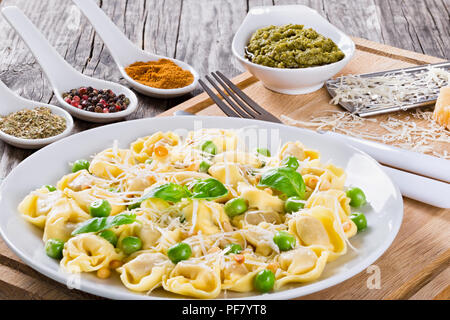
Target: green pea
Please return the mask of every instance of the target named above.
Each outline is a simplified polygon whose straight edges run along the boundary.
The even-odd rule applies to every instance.
[[[190,246],[185,243],[181,242],[176,244],[169,248],[167,254],[170,260],[175,264],[183,260],[187,260],[192,255],[192,251]]]
[[[275,282],[275,276],[273,272],[269,270],[265,269],[260,271],[255,275],[253,283],[256,290],[257,290],[263,293],[266,293],[272,290]]]
[[[108,191],[110,192],[114,192],[114,193],[118,192],[118,189],[114,188],[109,188]]]
[[[238,254],[242,251],[242,247],[238,244],[229,244],[224,248],[230,248],[230,250],[225,254],[227,255],[232,253],[234,254]]]
[[[247,211],[248,207],[247,202],[245,199],[241,198],[235,198],[230,200],[225,204],[224,209],[226,213],[229,217],[233,217],[242,214]]]
[[[367,228],[367,221],[365,215],[362,213],[353,213],[350,218],[354,222],[357,227],[358,232],[363,230]]]
[[[270,149],[269,151],[267,148],[257,148],[257,152],[262,155],[268,157],[272,156],[271,155]]]
[[[82,159],[74,162],[72,166],[72,172],[74,173],[80,170],[86,169],[87,170],[88,170],[90,165],[89,161]]]
[[[350,205],[353,207],[357,208],[362,206],[366,204],[366,198],[364,193],[360,188],[356,187],[352,188],[347,191],[347,197],[349,197],[351,201],[350,200]]]
[[[283,159],[282,164],[283,166],[291,168],[295,170],[299,167],[298,159],[296,157],[292,156],[288,156]]]
[[[199,166],[199,171],[202,172],[207,173],[211,165],[206,161],[202,161]]]
[[[111,230],[105,230],[98,234],[109,242],[115,247],[117,243],[118,239],[116,234]]]
[[[152,160],[154,159],[150,158],[146,160],[145,159],[145,164],[149,164],[149,165],[154,161]]]
[[[280,251],[287,251],[292,249],[295,247],[296,241],[295,237],[291,234],[285,231],[278,231],[275,235],[273,239],[274,243],[279,247]]]
[[[138,208],[140,208],[142,202],[135,202],[137,203],[133,203],[127,206],[128,210],[132,210]]]
[[[54,259],[62,259],[63,255],[64,241],[62,241],[58,239],[50,239],[46,241],[45,246],[46,255]]]
[[[102,199],[98,199],[91,203],[89,207],[89,212],[92,217],[106,217],[110,215],[111,211],[111,206],[107,200]]]
[[[50,192],[56,191],[57,190],[54,186],[50,185],[45,185],[45,186],[48,190]]]
[[[299,211],[300,209],[304,208],[304,203],[303,203],[301,198],[297,196],[294,196],[289,198],[285,201],[284,208],[286,213],[290,213]]]
[[[142,241],[140,238],[132,236],[127,236],[129,237],[126,237],[122,240],[121,245],[123,252],[128,255],[133,253],[141,249],[143,244],[142,245]]]
[[[217,147],[214,143],[213,141],[209,140],[203,143],[201,148],[203,152],[214,155],[217,153]]]

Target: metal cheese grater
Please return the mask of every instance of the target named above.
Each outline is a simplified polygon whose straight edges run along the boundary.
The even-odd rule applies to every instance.
[[[362,117],[365,117],[380,114],[409,109],[432,104],[436,101],[438,96],[440,87],[436,86],[431,88],[433,93],[430,95],[422,95],[414,99],[406,100],[404,104],[400,105],[382,106],[374,104],[372,105],[358,105],[354,103],[344,102],[339,102],[340,105],[350,112]],[[414,74],[426,71],[430,67],[434,67],[450,71],[450,61],[441,63],[422,65],[421,66],[405,68],[358,75],[363,78],[381,76],[389,74],[409,73]],[[326,87],[329,93],[332,97],[336,97],[335,89],[341,78],[329,80],[326,83]],[[449,85],[448,81],[445,85]]]

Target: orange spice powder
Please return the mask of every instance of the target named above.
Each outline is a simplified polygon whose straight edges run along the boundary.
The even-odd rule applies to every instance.
[[[170,60],[166,59],[159,59],[161,60],[144,62],[140,61],[132,64],[125,68],[126,73],[134,80],[144,85],[156,88],[167,89],[171,89],[184,87],[190,84],[194,81],[194,75],[189,71],[183,69]]]

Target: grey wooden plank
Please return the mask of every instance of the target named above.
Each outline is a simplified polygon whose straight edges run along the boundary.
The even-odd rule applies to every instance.
[[[275,5],[288,4],[303,4],[313,8],[328,19],[332,23],[349,35],[360,37],[405,49],[445,58],[450,58],[450,18],[449,14],[450,0],[416,0],[412,1],[398,0],[275,0]]]
[[[244,70],[232,55],[231,50],[231,44],[233,36],[247,12],[247,0],[184,0],[182,6],[176,54],[176,58],[187,62],[194,66],[202,77],[212,71],[220,70],[225,74],[229,76],[234,76],[240,73]],[[174,106],[184,100],[183,99],[174,99],[169,103]],[[194,95],[203,91],[199,88],[193,92]]]
[[[448,9],[450,1],[446,0],[422,0],[410,1],[394,0],[390,1],[380,0],[376,0],[377,5],[379,10],[384,42],[388,44],[406,49],[444,58],[450,59],[450,18]]]
[[[90,76],[126,84],[107,49],[99,37],[95,34],[94,30],[75,5],[68,1],[49,0],[44,2],[20,0],[4,0],[1,6],[16,5],[24,12],[62,56],[76,69]],[[98,1],[98,3],[126,35],[139,46],[149,51],[164,55],[175,56],[176,44],[181,6],[181,2],[177,0],[163,1],[130,1],[124,0],[118,1]],[[10,27],[5,20],[0,19],[0,30],[6,30],[0,33],[0,56],[0,78],[12,89],[27,98],[35,100],[58,104],[45,76],[34,58],[20,38]],[[0,163],[0,176],[4,176],[19,162],[33,152],[18,149],[6,145],[0,141],[1,158]],[[168,106],[167,100],[151,98],[139,94],[139,105],[137,111],[130,115],[129,119],[148,117],[164,111]],[[99,125],[75,119],[75,132],[98,126]]]
[[[6,31],[1,33],[0,53],[2,53],[0,61],[0,77],[10,88],[26,98],[41,101],[48,102],[52,100],[52,92],[48,82],[39,66],[36,62],[26,46],[15,32],[11,28],[4,19],[0,19],[0,29]],[[2,6],[11,5],[15,5],[24,10],[32,21],[37,21],[38,28],[41,30],[51,43],[56,44],[56,48],[62,56],[66,55],[68,45],[73,42],[67,30],[68,20],[64,13],[67,6],[58,6],[59,2],[54,0],[43,3],[34,1],[18,0],[19,1],[6,0],[2,2]],[[5,144],[1,141],[0,146],[1,159],[0,162],[0,177],[4,177],[8,173],[23,159],[33,152],[19,149]],[[48,19],[43,19],[39,16],[42,11],[47,11]]]
[[[274,1],[275,0],[247,0],[247,10],[253,7],[258,6],[270,6],[275,4]]]
[[[334,25],[349,35],[365,38],[373,41],[382,42],[380,22],[378,18],[376,6],[373,0],[336,0],[332,1],[322,0],[275,0],[275,5],[288,4],[302,4],[310,7],[318,11],[323,16],[327,18]]]
[[[277,5],[287,5],[298,4],[305,5],[318,11],[321,15],[326,16],[326,13],[324,7],[324,0],[274,0],[274,4]]]

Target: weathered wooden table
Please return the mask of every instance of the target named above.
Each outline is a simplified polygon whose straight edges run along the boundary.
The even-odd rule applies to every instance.
[[[450,24],[449,20],[450,0],[418,0],[414,1],[386,0],[308,0],[286,1],[280,0],[132,0],[103,0],[98,3],[130,39],[148,51],[184,60],[194,66],[202,76],[211,71],[220,70],[231,77],[241,73],[242,69],[232,57],[230,46],[233,35],[249,8],[256,5],[271,5],[294,3],[305,4],[317,10],[331,22],[348,34],[443,58],[450,59]],[[15,5],[22,9],[70,64],[87,75],[124,83],[108,51],[91,27],[71,1],[51,0],[40,1],[18,0],[0,0],[0,6]],[[4,20],[0,18],[0,79],[24,97],[53,104],[57,104],[46,78],[25,45]],[[39,274],[19,261],[0,238],[0,299],[21,299],[26,298],[51,299],[95,298],[90,295],[69,289]],[[155,99],[140,95],[138,110],[129,119],[154,116],[200,93],[199,88],[190,95],[170,100]],[[32,153],[0,143],[1,160],[0,165],[0,177],[4,177],[21,161]],[[449,297],[448,272],[440,273],[435,279],[430,272],[420,279],[421,286],[413,298],[430,297],[422,294],[420,289],[437,286],[439,294],[435,298]],[[97,125],[75,119],[75,132],[91,128]],[[411,296],[398,294],[386,298],[411,298]]]

